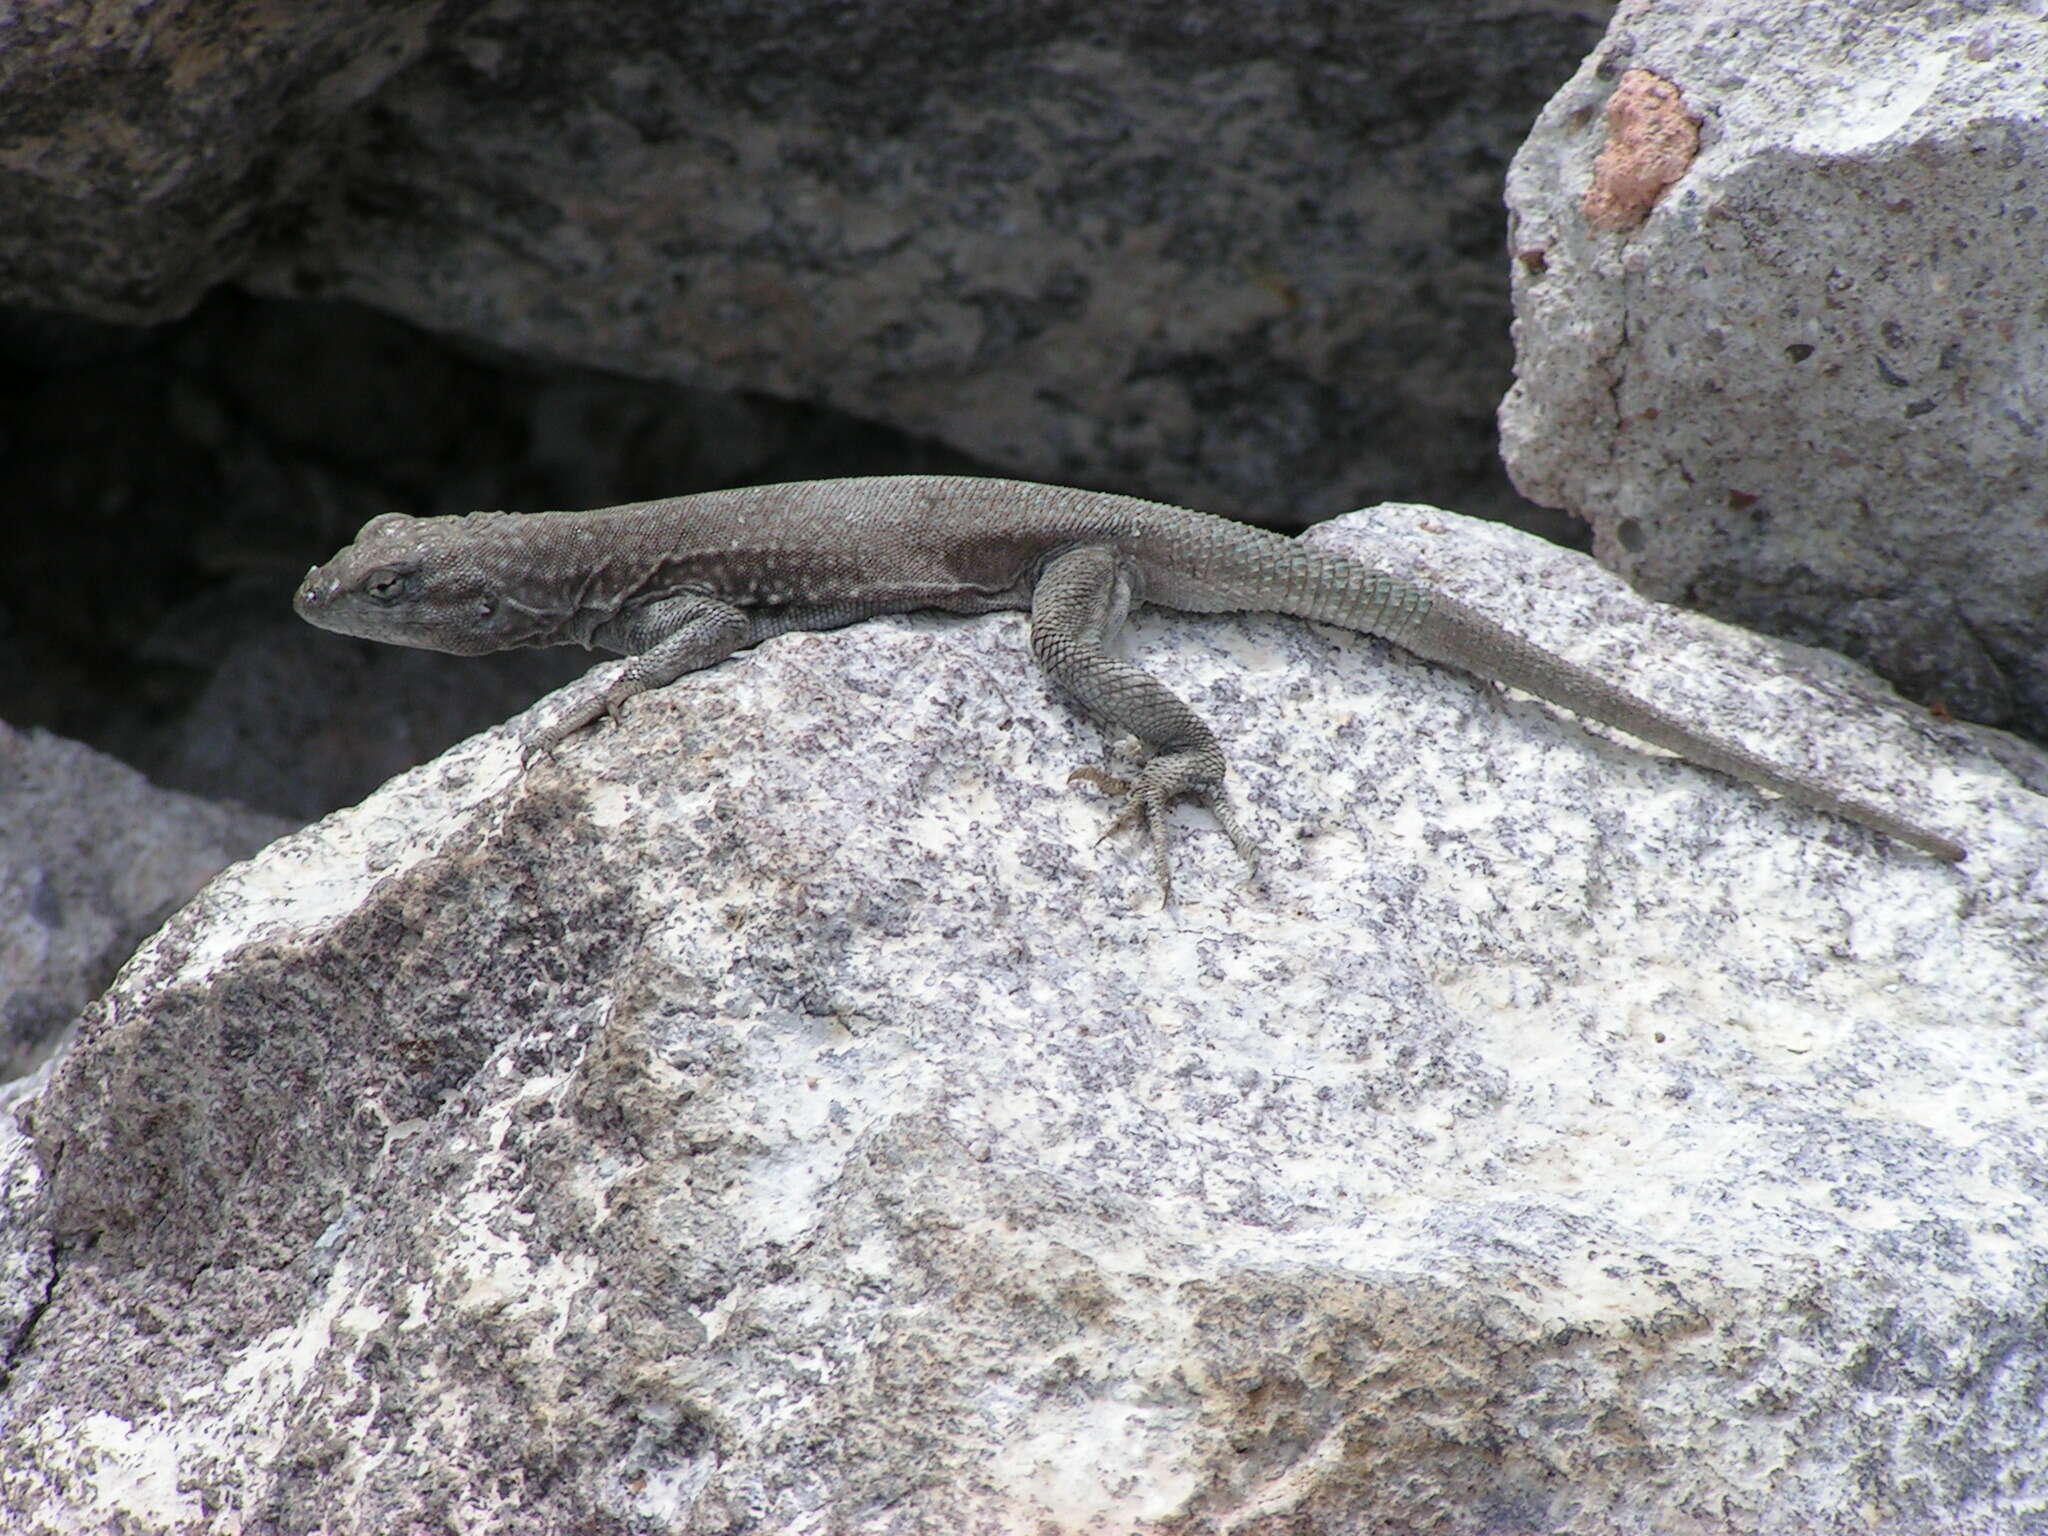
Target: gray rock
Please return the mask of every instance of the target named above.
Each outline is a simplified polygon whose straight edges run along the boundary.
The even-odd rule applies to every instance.
[[[22,1530],[913,1531],[2018,1532],[2046,1518],[2043,1067],[2046,806],[1987,755],[1990,733],[1926,723],[1850,667],[1647,606],[1582,559],[1430,509],[1393,507],[1341,524],[1328,540],[1473,594],[1534,634],[1767,747],[1914,806],[1970,841],[1969,863],[1945,867],[1355,637],[1281,620],[1141,616],[1131,643],[1218,724],[1270,864],[1253,892],[1215,829],[1183,817],[1180,908],[1161,913],[1141,852],[1094,841],[1110,810],[1063,780],[1101,747],[1033,671],[1020,617],[895,619],[784,639],[655,696],[521,776],[509,731],[481,735],[220,879],[143,950],[26,1114],[38,1162],[16,1162],[0,1226],[27,1301],[0,1410],[0,1511]]]
[[[1644,591],[1857,657],[1917,697],[1967,718],[2048,733],[2048,478],[2048,308],[2041,303],[2048,251],[2048,31],[2037,6],[1865,6],[1750,0],[1678,6],[1623,4],[1603,44],[1545,110],[1509,174],[1518,380],[1501,409],[1504,457],[1523,493],[1591,520],[1599,557]],[[1677,99],[1661,112],[1632,105],[1652,83]]]
[[[1413,1],[1327,8],[1129,7],[991,0],[912,9],[802,1],[679,9],[663,0],[561,6],[339,5],[292,11],[224,0],[197,11],[135,6],[96,25],[20,28],[0,62],[0,300],[132,320],[170,317],[222,281],[302,296],[346,296],[489,346],[688,384],[813,401],[935,437],[1015,474],[1130,486],[1289,524],[1393,493],[1520,510],[1495,461],[1491,410],[1509,376],[1497,201],[1502,170],[1543,98],[1597,39],[1597,17],[1550,0],[1503,0],[1474,21]]]
[[[108,981],[138,942],[231,861],[248,856],[297,824],[239,806],[159,789],[134,770],[89,748],[39,730],[17,731],[0,721],[0,1082],[26,1073]]]
[[[197,11],[171,11],[146,3],[118,5],[90,14],[65,6],[33,7],[9,17],[8,44],[0,56],[0,198],[10,215],[0,236],[0,301],[137,322],[180,315],[210,287],[230,278],[260,240],[281,186],[320,170],[319,144],[479,0],[351,0],[281,11],[250,0],[229,0]]]
[[[264,613],[243,601],[244,626],[227,644],[186,714],[163,734],[155,769],[166,782],[202,792],[226,792],[305,822],[338,805],[355,802],[388,778],[530,703],[541,694],[586,670],[591,658],[571,650],[521,651],[475,659],[482,664],[463,669],[459,657],[342,641],[315,631],[288,612],[286,596],[274,587],[262,593]]]

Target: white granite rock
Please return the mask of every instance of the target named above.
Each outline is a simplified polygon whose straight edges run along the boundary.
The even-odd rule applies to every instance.
[[[1326,541],[1444,582],[1665,700],[1911,807],[1970,843],[1969,862],[1947,867],[1356,637],[1284,620],[1140,616],[1130,645],[1218,725],[1270,861],[1257,890],[1198,812],[1181,817],[1180,907],[1162,912],[1141,854],[1095,840],[1109,808],[1063,781],[1101,745],[1033,671],[1020,618],[901,618],[780,640],[650,698],[521,776],[510,732],[482,735],[229,873],[142,950],[26,1114],[38,1162],[16,1158],[0,1238],[53,1278],[15,1328],[0,1411],[0,1514],[24,1531],[893,1532],[2022,1532],[2047,1518],[2048,1174],[2043,760],[2031,749],[1916,715],[1845,664],[1650,609],[1581,558],[1430,509],[1391,507],[1336,525]]]
[[[1599,557],[1646,592],[1855,656],[1910,693],[1966,718],[2048,731],[2048,181],[2048,12],[2040,3],[1869,5],[1748,0],[1676,5],[1625,0],[1601,45],[1544,111],[1509,173],[1518,381],[1501,408],[1504,456],[1523,493],[1591,521]]]

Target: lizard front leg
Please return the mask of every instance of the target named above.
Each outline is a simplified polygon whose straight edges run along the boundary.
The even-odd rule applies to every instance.
[[[1082,707],[1137,736],[1153,753],[1129,788],[1129,803],[1105,836],[1139,822],[1148,835],[1164,901],[1172,902],[1166,814],[1173,800],[1185,794],[1207,807],[1255,874],[1258,850],[1242,829],[1221,788],[1227,763],[1213,732],[1187,704],[1138,667],[1109,655],[1107,649],[1132,605],[1131,571],[1116,550],[1105,545],[1071,550],[1050,562],[1035,585],[1031,614],[1031,645],[1040,667]]]
[[[618,722],[622,705],[632,697],[723,660],[750,642],[753,627],[745,613],[736,606],[706,596],[680,596],[651,603],[623,614],[595,628],[592,643],[630,655],[630,659],[602,694],[537,732],[525,753],[547,752],[603,714]]]

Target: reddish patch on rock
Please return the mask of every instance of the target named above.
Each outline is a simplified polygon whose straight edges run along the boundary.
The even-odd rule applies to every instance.
[[[1593,228],[1610,232],[1627,232],[1640,226],[1667,188],[1683,177],[1698,153],[1700,119],[1685,110],[1679,87],[1645,70],[1626,71],[1606,105],[1607,141],[1595,162],[1592,184],[1582,202],[1583,216]]]

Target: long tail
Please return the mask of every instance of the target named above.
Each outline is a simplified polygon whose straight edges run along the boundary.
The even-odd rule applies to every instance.
[[[1281,611],[1383,637],[1419,655],[1528,692],[1678,754],[1692,762],[1770,790],[1818,810],[1856,822],[1947,862],[1964,859],[1964,847],[1867,801],[1840,792],[1811,776],[1776,765],[1736,745],[1715,739],[1575,665],[1507,631],[1463,603],[1345,559],[1295,547],[1265,570],[1266,594]]]

